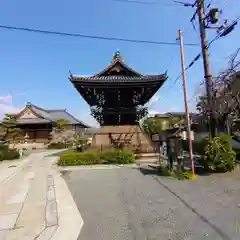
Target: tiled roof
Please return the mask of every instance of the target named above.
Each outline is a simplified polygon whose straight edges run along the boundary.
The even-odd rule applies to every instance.
[[[81,124],[85,126],[87,126],[86,124],[81,121],[77,119],[69,113],[64,109],[61,109],[57,110],[48,110],[48,112],[51,116],[54,121],[55,121],[60,118],[62,118],[66,120],[71,124]]]
[[[30,106],[34,112],[41,116],[45,119],[52,121],[53,120],[51,115],[45,110],[35,105],[31,104]]]
[[[48,123],[55,122],[57,119],[62,118],[66,120],[71,124],[80,124],[86,127],[90,127],[78,119],[77,119],[69,113],[65,109],[47,110],[39,107],[30,103],[28,103],[27,106],[28,107],[35,113],[39,116],[39,118],[27,119],[19,119],[16,121],[20,124],[25,124],[29,123],[33,124],[42,123]]]
[[[115,58],[110,65],[100,72],[94,75],[94,77],[96,77],[100,76],[116,65],[119,64],[120,64],[126,69],[133,73],[134,75],[139,76],[143,76],[141,75],[143,74],[139,73],[133,69],[123,62],[122,58],[121,57],[119,58]]]
[[[161,74],[159,75],[154,75],[136,76],[123,76],[119,75],[113,76],[99,76],[101,77],[96,76],[88,77],[76,76],[72,76],[71,75],[70,80],[75,83],[80,82],[78,83],[82,82],[93,83],[91,82],[98,83],[120,83],[118,82],[131,83],[143,82],[150,83],[155,82],[164,81],[167,79],[167,75],[165,74]]]

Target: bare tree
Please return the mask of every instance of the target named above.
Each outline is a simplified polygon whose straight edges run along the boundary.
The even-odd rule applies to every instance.
[[[214,82],[213,90],[214,102],[214,107],[213,111],[217,122],[217,128],[221,131],[223,130],[229,133],[234,123],[234,121],[240,117],[240,84],[238,80],[240,80],[240,61],[239,57],[240,53],[240,47],[230,58],[230,60],[227,69],[219,73],[217,77],[215,77]],[[208,107],[206,96],[201,95],[197,104],[197,109],[203,119],[207,120],[209,116],[209,105]]]

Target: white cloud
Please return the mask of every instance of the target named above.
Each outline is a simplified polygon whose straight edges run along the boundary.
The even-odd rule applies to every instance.
[[[4,96],[0,96],[0,104],[12,104],[12,96],[11,95],[8,95]]]
[[[170,112],[183,112],[184,110],[185,109],[180,110],[182,109],[176,106],[156,105],[152,107],[149,110],[149,114],[160,114]]]
[[[23,108],[24,107],[19,107],[14,105],[12,101],[12,97],[11,95],[7,95],[5,96],[0,96],[0,118],[1,120],[4,116],[4,114],[9,113],[9,114],[16,113],[20,112]]]
[[[153,110],[149,110],[149,114],[152,115],[159,114],[159,111]]]

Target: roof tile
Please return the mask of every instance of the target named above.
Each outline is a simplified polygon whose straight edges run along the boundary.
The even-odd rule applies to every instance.
[[[159,74],[161,75],[154,75],[136,76],[123,76],[119,75],[115,76],[99,76],[101,77],[95,76],[88,77],[76,76],[71,76],[70,80],[73,82],[77,82],[88,81],[89,83],[92,82],[103,82],[101,83],[108,82],[106,83],[115,82],[132,82],[130,83],[139,82],[145,82],[160,81],[164,81],[167,79],[167,75],[163,74]]]

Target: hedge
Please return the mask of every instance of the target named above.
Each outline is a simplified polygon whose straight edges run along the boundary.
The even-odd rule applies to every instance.
[[[0,145],[0,161],[6,160],[10,160],[19,159],[20,157],[20,155],[18,151],[13,149],[9,149],[8,146],[4,145]]]
[[[67,148],[67,144],[61,143],[51,143],[48,145],[48,149],[63,149]]]
[[[102,152],[92,152],[94,151],[79,152],[72,150],[67,151],[63,153],[62,154],[58,162],[58,165],[64,166],[83,165],[107,164],[127,164],[134,163],[135,161],[135,157],[133,153],[131,151],[123,149],[124,150],[110,150]]]

